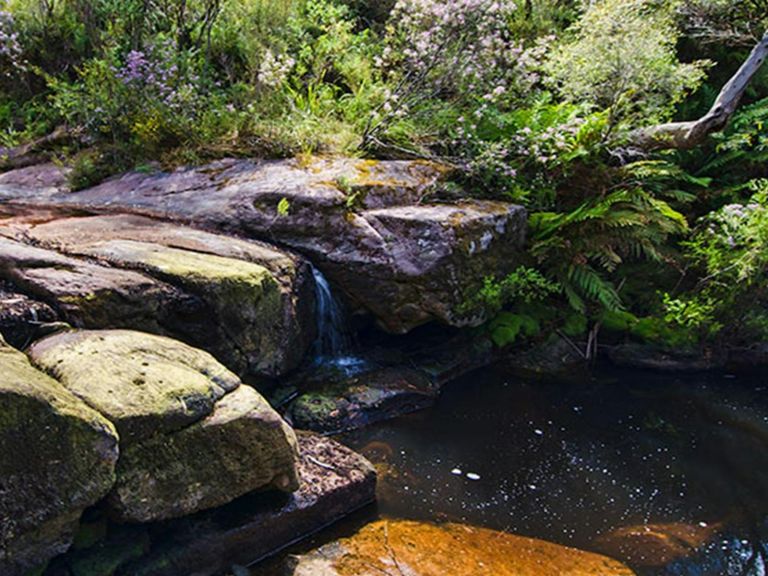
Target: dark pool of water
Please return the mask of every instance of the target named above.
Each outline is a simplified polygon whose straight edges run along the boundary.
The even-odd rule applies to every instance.
[[[765,379],[715,375],[678,377],[654,373],[599,370],[587,377],[546,380],[520,379],[497,367],[475,372],[449,385],[434,408],[344,435],[341,440],[370,457],[381,468],[378,508],[367,514],[399,518],[462,522],[540,538],[586,549],[595,549],[596,538],[612,529],[638,524],[680,522],[699,527],[720,522],[751,534],[768,513],[768,383]],[[749,574],[765,574],[761,559],[756,560]],[[728,574],[730,569],[719,567],[710,573]]]

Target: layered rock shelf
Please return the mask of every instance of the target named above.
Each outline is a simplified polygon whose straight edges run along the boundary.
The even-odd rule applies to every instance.
[[[499,202],[466,200],[456,203],[438,203],[430,198],[446,172],[443,167],[425,162],[340,159],[315,159],[303,164],[295,160],[273,161],[224,160],[201,168],[131,173],[86,190],[68,191],[64,170],[51,165],[29,167],[0,174],[0,199],[9,207],[31,206],[102,214],[128,213],[181,223],[226,234],[262,240],[295,250],[311,260],[345,296],[352,308],[372,314],[382,328],[398,334],[434,320],[457,326],[476,325],[484,319],[483,310],[465,310],[462,305],[486,269],[513,269],[525,236],[526,213],[523,207]],[[159,255],[154,251],[131,254],[137,246],[115,240],[137,240],[135,232],[109,234],[109,230],[93,224],[83,238],[64,232],[63,249],[129,267],[157,268],[151,261]],[[186,248],[221,255],[221,242],[199,238],[185,243]],[[139,239],[168,246],[175,241],[158,231]],[[42,231],[46,243],[56,242],[61,228],[72,229],[72,223]],[[252,258],[253,250],[245,248],[239,257]],[[255,259],[266,267],[262,255]],[[94,240],[107,245],[93,246]]]

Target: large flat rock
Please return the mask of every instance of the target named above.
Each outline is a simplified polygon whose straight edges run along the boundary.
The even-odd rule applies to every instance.
[[[135,216],[66,218],[49,211],[21,211],[14,215],[6,208],[5,218],[0,219],[0,275],[60,310],[64,320],[85,328],[131,328],[173,336],[208,350],[234,370],[273,377],[297,367],[314,338],[314,283],[309,265],[298,257],[257,242],[240,240]]]
[[[32,367],[24,355],[6,345],[0,337],[0,573],[6,576],[22,575],[69,547],[82,511],[106,495],[115,480],[115,464],[118,456],[117,435],[111,423],[48,376]]]
[[[224,504],[255,489],[276,488],[285,491],[296,490],[298,483],[295,461],[297,450],[294,432],[254,389],[241,385],[241,381],[206,352],[165,337],[124,330],[62,332],[38,341],[29,350],[30,357],[37,366],[55,376],[64,388],[114,423],[120,435],[120,457],[117,463],[115,484],[108,499],[113,514],[122,520],[141,522],[177,517]]]
[[[86,190],[71,193],[57,181],[49,166],[40,166],[37,180],[31,168],[0,175],[0,197],[21,205],[53,206],[99,212],[140,214],[277,243],[298,250],[315,263],[344,294],[353,307],[372,313],[381,326],[392,332],[401,333],[433,320],[457,326],[476,325],[484,320],[484,310],[466,311],[461,306],[475,289],[489,269],[502,273],[515,267],[525,236],[527,214],[522,207],[499,202],[467,201],[457,204],[428,204],[428,193],[445,171],[431,163],[399,161],[376,162],[351,159],[317,159],[303,164],[295,160],[273,161],[223,160],[201,168],[151,173],[131,173]],[[288,201],[288,211],[277,211],[281,199]]]
[[[369,524],[353,536],[330,544],[295,560],[293,568],[286,573],[295,576],[378,576],[384,574],[418,576],[466,575],[483,576],[633,576],[634,572],[620,562],[607,557],[539,540],[481,528],[458,524],[437,525],[410,521],[385,521]]]

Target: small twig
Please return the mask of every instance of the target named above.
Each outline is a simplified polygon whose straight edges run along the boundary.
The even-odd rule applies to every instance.
[[[317,459],[310,455],[305,455],[305,458],[309,461],[322,468],[336,472],[340,472],[340,469],[328,464],[321,461]]]
[[[384,533],[385,545],[389,554],[395,565],[400,575],[401,576],[405,576],[404,572],[400,566],[396,556],[390,544],[388,532],[388,523],[384,523]]]
[[[570,345],[573,349],[582,359],[586,360],[587,358],[582,350],[566,335],[558,329],[556,332],[560,337]]]

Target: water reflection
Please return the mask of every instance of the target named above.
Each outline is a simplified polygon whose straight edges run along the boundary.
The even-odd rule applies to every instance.
[[[747,531],[760,524],[768,509],[768,402],[762,382],[716,376],[680,379],[651,373],[601,372],[585,381],[518,381],[497,368],[474,373],[448,387],[435,408],[347,435],[344,440],[376,461],[381,472],[379,509],[385,516],[463,522],[536,537],[588,549],[606,549],[606,541],[621,539],[621,528],[646,525],[685,526],[696,532],[685,550],[691,553],[715,527],[743,527]],[[763,559],[758,553],[748,573],[763,574]],[[657,537],[673,543],[681,539],[674,532]],[[731,546],[730,556],[741,557],[747,553]],[[681,563],[672,574],[689,574]],[[710,549],[710,558],[724,556]],[[699,572],[719,575],[739,572]]]

